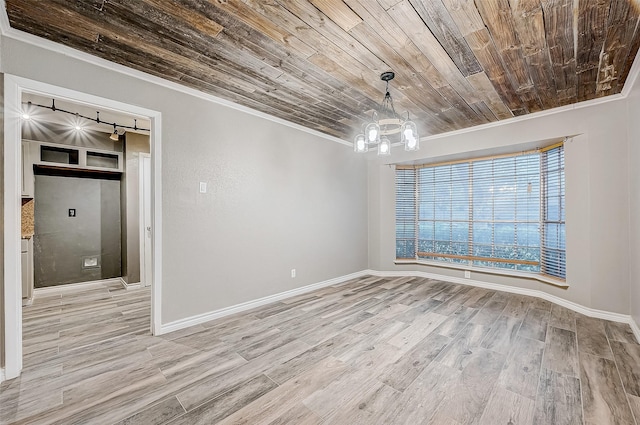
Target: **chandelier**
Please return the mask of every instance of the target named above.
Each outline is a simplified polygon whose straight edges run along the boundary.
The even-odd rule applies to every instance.
[[[415,151],[419,149],[419,138],[415,122],[410,121],[408,111],[406,120],[401,119],[395,111],[392,98],[389,91],[389,83],[395,76],[394,72],[389,71],[381,74],[380,79],[386,82],[386,92],[378,112],[373,112],[371,121],[364,128],[364,132],[357,135],[354,140],[354,151],[360,153],[368,152],[369,148],[377,146],[378,155],[390,155],[391,151],[391,140],[386,136],[400,134],[400,140],[404,145],[406,151]]]

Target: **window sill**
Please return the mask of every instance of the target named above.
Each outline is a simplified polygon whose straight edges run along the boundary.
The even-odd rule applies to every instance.
[[[401,259],[396,259],[393,264],[400,265],[418,265],[438,267],[476,272],[480,273],[514,277],[539,281],[545,283],[565,289],[570,288],[566,281],[548,276],[531,273],[521,272],[509,270],[504,270],[474,266],[452,264],[448,264],[440,262],[425,260],[417,260],[409,259],[405,260]]]

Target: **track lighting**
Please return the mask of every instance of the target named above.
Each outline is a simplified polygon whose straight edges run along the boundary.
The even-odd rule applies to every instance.
[[[109,136],[110,140],[117,141],[119,140],[119,137],[118,132],[116,128],[116,124],[115,123],[113,124],[114,130],[110,137]]]
[[[72,124],[72,128],[78,131],[83,130],[82,121],[83,120],[93,121],[99,124],[113,125],[114,130],[110,137],[111,140],[117,141],[119,138],[118,128],[125,130],[127,129],[131,129],[135,131],[145,131],[149,133],[150,129],[138,127],[137,124],[137,119],[134,119],[134,126],[123,125],[113,122],[108,122],[100,119],[100,112],[96,111],[96,118],[89,117],[78,113],[58,108],[55,104],[55,99],[52,99],[52,102],[51,106],[36,104],[30,102],[26,102],[27,108],[22,112],[21,119],[28,120],[32,119],[32,115],[30,113],[32,107],[38,107],[48,109],[54,112],[59,112],[74,115],[76,121]]]
[[[31,117],[30,113],[32,108],[32,104],[31,102],[27,102],[27,104],[26,109],[23,109],[21,116],[22,119],[25,120],[30,120],[31,118]]]

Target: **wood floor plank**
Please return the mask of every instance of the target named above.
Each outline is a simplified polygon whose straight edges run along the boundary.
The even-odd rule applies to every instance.
[[[267,425],[286,425],[290,424],[303,425],[320,425],[323,420],[301,403],[298,403],[272,421],[267,423]]]
[[[603,322],[599,320],[580,315],[576,319],[576,329],[579,352],[590,354],[604,358],[613,359],[613,355],[606,335]]]
[[[575,333],[566,329],[556,328],[550,325],[545,346],[544,361],[543,366],[556,372],[575,377],[579,377],[579,363],[577,347],[577,342]]]
[[[223,419],[277,387],[277,385],[267,377],[263,375],[258,376],[242,383],[219,396],[197,407],[187,411],[188,412],[169,423],[176,425],[202,425],[215,423]]]
[[[504,388],[523,396],[535,400],[536,396],[545,343],[537,340],[518,336],[515,344],[508,357],[504,368],[500,376],[499,385]]]
[[[481,425],[485,425],[508,424],[529,425],[533,424],[534,407],[535,405],[534,401],[530,399],[501,388],[497,388],[493,393],[485,408],[479,423]]]
[[[582,398],[580,388],[580,381],[577,377],[567,376],[542,367],[536,401],[534,419],[533,423],[537,425],[579,425],[583,424],[582,415]]]
[[[265,374],[275,382],[281,384],[316,365],[318,361],[322,360],[332,355],[336,356],[345,352],[353,343],[359,337],[357,332],[350,330],[345,330],[339,334],[323,342],[280,364],[273,365],[265,370]]]
[[[607,423],[630,425],[635,423],[615,364],[612,360],[587,354],[581,352],[580,356],[582,396],[584,409],[584,424],[592,425]]]
[[[549,325],[558,328],[569,330],[575,332],[576,330],[576,313],[562,306],[553,304],[549,321]]]
[[[137,413],[113,425],[132,425],[136,424],[153,425],[158,425],[163,424],[187,412],[176,398],[172,396]]]
[[[453,390],[456,381],[461,375],[460,371],[432,362],[425,369],[403,393],[397,400],[395,404],[389,407],[387,414],[382,416],[379,423],[384,424],[411,425],[425,423],[431,418],[446,395]]]
[[[638,424],[640,420],[640,397],[638,397],[631,395],[627,394],[627,398],[628,398],[631,409],[636,421],[636,424]]]
[[[367,393],[370,389],[378,387],[380,389],[385,386],[374,378],[369,371],[357,370],[357,371],[343,375],[338,378],[325,387],[317,390],[302,400],[303,404],[313,412],[327,421],[329,417],[338,415],[343,411],[348,409],[355,403],[359,404],[362,395]]]
[[[493,325],[490,331],[481,343],[482,347],[505,354],[508,354],[512,347],[516,339],[519,330],[522,323],[522,319],[501,315]]]
[[[487,302],[471,320],[472,322],[476,324],[488,326],[492,326],[496,320],[500,317],[507,304],[507,300],[500,298],[492,298]]]
[[[399,391],[404,391],[431,362],[450,342],[450,338],[434,333],[432,333],[415,346],[413,349],[403,355],[396,361],[386,367],[379,378],[382,382]]]
[[[544,309],[530,308],[525,317],[517,335],[527,338],[535,339],[541,341],[545,341],[548,321],[550,314],[550,310]]]
[[[349,402],[326,417],[325,422],[327,424],[369,425],[377,423],[381,417],[388,411],[389,407],[395,405],[397,400],[401,395],[401,393],[382,383],[378,382],[374,382],[371,387],[367,388],[362,394],[355,397]]]
[[[626,392],[635,396],[640,397],[640,368],[637,367],[640,365],[640,345],[636,344],[632,344],[615,341],[611,341],[611,347],[613,351],[615,362],[619,372]]]
[[[529,297],[523,295],[519,295],[511,294],[508,300],[505,308],[503,311],[503,315],[504,315],[516,318],[524,318],[532,303],[533,299]]]
[[[445,418],[450,418],[461,424],[476,424],[480,418],[492,393],[505,362],[505,356],[490,350],[478,348],[451,387],[446,393],[442,401],[430,423],[435,424],[443,422]]]
[[[469,323],[453,341],[437,356],[435,360],[440,363],[449,367],[460,370],[464,369],[472,357],[474,352],[479,348],[481,342],[491,329],[486,326]]]
[[[388,341],[388,343],[404,350],[408,351],[422,340],[427,335],[434,330],[447,319],[447,317],[436,313],[428,312],[413,321],[410,326],[399,333]]]
[[[435,331],[442,335],[450,338],[454,338],[478,312],[478,310],[460,305],[449,314],[445,315],[449,316]],[[442,312],[438,314],[444,314],[444,312]]]
[[[220,421],[219,425],[269,423],[276,420],[313,393],[326,387],[340,377],[348,373],[349,367],[335,358],[330,357],[321,361],[314,367],[304,372],[295,379],[290,380],[269,392],[253,402]]]
[[[636,339],[631,328],[628,324],[608,321],[604,321],[605,332],[607,336],[610,341],[617,341],[625,343],[634,344],[638,345],[639,343]]]

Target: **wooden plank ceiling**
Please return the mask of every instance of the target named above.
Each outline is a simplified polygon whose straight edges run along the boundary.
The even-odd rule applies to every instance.
[[[640,44],[640,3],[636,0],[211,0],[46,0],[6,0],[6,6],[11,26],[126,66],[152,74],[349,141],[353,138],[383,99],[385,84],[378,78],[383,71],[393,70],[397,75],[390,85],[397,112],[409,111],[423,137],[614,94],[621,91]]]

